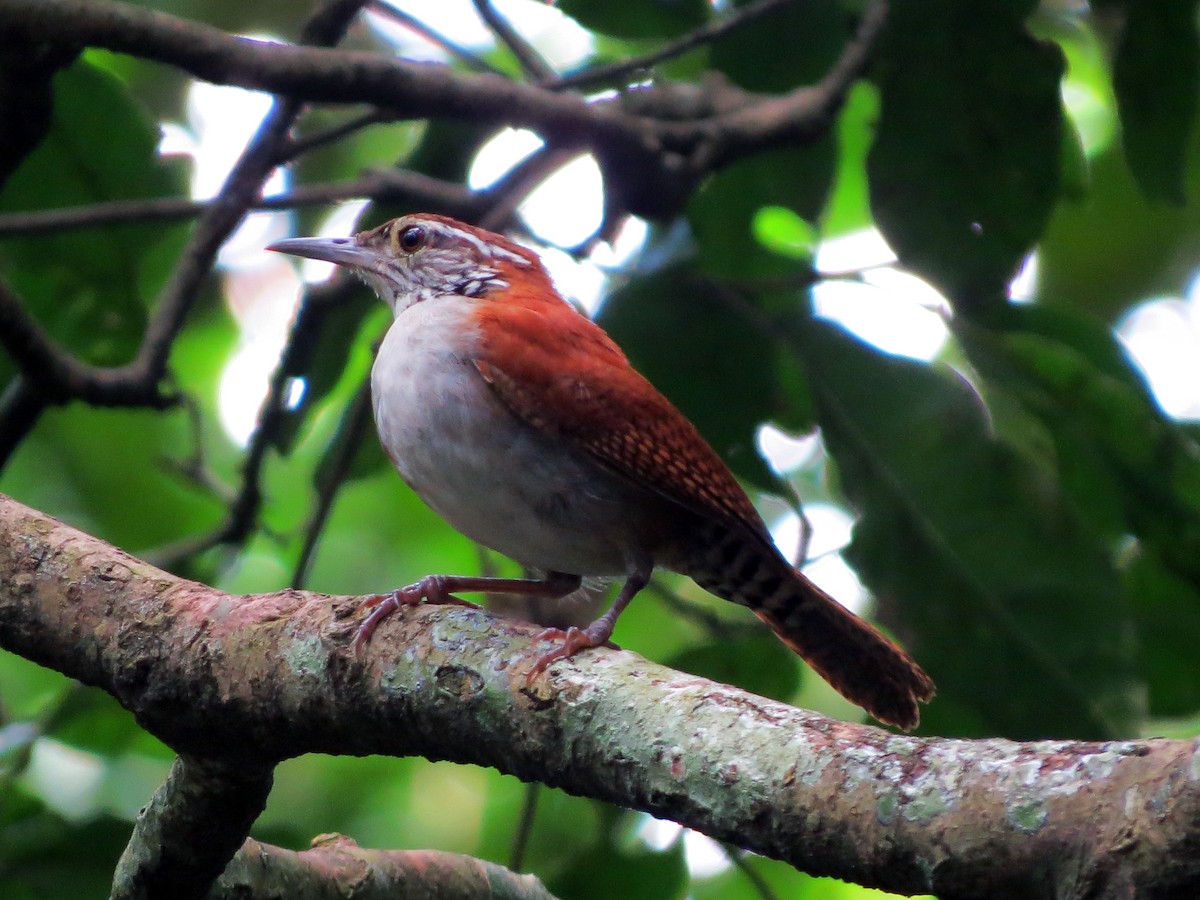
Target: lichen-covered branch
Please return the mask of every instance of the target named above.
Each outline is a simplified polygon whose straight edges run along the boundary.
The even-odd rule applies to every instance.
[[[1200,888],[1200,741],[1034,742],[917,738],[835,721],[650,663],[629,652],[590,650],[529,683],[534,628],[458,608],[417,608],[382,626],[360,664],[349,650],[357,599],[295,592],[236,597],[170,575],[9,499],[0,500],[0,645],[114,694],[146,728],[184,755],[258,766],[305,752],[414,755],[481,765],[665,817],[804,869],[895,891],[936,893],[939,897],[1050,896],[1184,896]]]
[[[433,900],[450,897],[460,900],[555,900],[536,876],[515,873],[498,865],[464,855],[430,850],[385,851],[358,847],[352,840],[340,835],[322,835],[309,850],[294,852],[248,839],[207,896],[213,900],[238,900],[258,896],[285,896],[292,900],[327,900],[352,896],[357,900],[390,900],[401,897],[411,900]]]

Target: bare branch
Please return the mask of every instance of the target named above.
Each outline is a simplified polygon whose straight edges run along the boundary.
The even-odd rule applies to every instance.
[[[894,735],[873,727],[842,723],[659,666],[624,651],[591,650],[529,683],[535,628],[458,608],[418,607],[383,624],[361,664],[349,649],[357,600],[290,591],[237,598],[173,577],[8,499],[0,509],[0,645],[110,692],[148,729],[180,752],[232,764],[259,766],[304,752],[417,755],[481,765],[664,817],[804,869],[890,890],[963,898],[1005,896],[1190,896],[1200,887],[1200,740],[1064,741],[947,740]]]
[[[372,54],[272,44],[232,37],[214,28],[108,0],[0,0],[0,29],[15,36],[44,41],[84,43],[176,66],[208,81],[256,89],[313,102],[370,103],[401,117],[462,120],[534,128],[550,143],[563,147],[590,147],[605,170],[609,190],[620,196],[623,208],[647,217],[673,216],[702,176],[747,154],[779,144],[805,144],[826,133],[852,82],[862,72],[885,12],[885,2],[878,0],[868,11],[858,35],[821,83],[780,96],[761,96],[719,84],[706,101],[707,85],[693,86],[690,94],[655,88],[615,100],[589,103],[582,98],[493,76],[466,74],[441,65],[418,64]]]
[[[361,130],[375,125],[396,122],[395,116],[383,110],[373,109],[327,129],[290,140],[287,145],[281,148],[280,158],[276,161],[281,165],[315,149],[335,143]]]
[[[56,345],[29,315],[21,301],[0,282],[0,341],[17,363],[30,390],[40,394],[45,402],[60,403],[80,398],[97,405],[134,405],[160,408],[174,402],[161,388],[171,348],[211,268],[221,244],[241,221],[269,175],[290,127],[301,109],[299,101],[276,101],[259,131],[238,160],[217,197],[206,208],[159,298],[134,361],[124,366],[100,368],[83,363]],[[329,0],[316,11],[304,29],[305,40],[328,42],[337,40],[365,0]],[[0,37],[9,37],[6,23],[0,26]],[[5,3],[0,3],[0,14],[5,13]]]
[[[173,398],[161,392],[158,378],[146,378],[142,367],[135,364],[109,368],[96,367],[79,360],[61,348],[29,314],[21,300],[4,282],[0,280],[0,343],[24,374],[26,384],[46,402],[59,404],[75,397],[99,406],[139,405],[160,408],[173,404]]]
[[[28,382],[24,377],[18,375],[13,377],[0,395],[0,472],[6,466],[14,451],[33,429],[48,405],[44,397],[30,388]],[[1,281],[0,283],[0,292],[4,291]],[[0,298],[0,310],[4,304]],[[4,315],[0,312],[0,319]]]
[[[452,41],[417,18],[401,10],[382,0],[373,0],[369,5],[372,12],[390,19],[413,31],[458,59],[473,70],[501,75],[500,71],[482,58]]]
[[[699,148],[694,164],[707,170],[721,167],[748,153],[780,145],[806,143],[826,133],[843,104],[850,88],[866,69],[873,49],[886,21],[888,0],[874,0],[865,12],[856,34],[824,77],[815,85],[801,88],[779,97],[758,99],[754,102],[726,103],[728,110],[705,120],[712,139]],[[688,144],[695,143],[694,126],[683,125],[676,128],[664,124],[664,132],[675,132],[673,137],[664,134],[664,141],[681,140]]]
[[[537,82],[551,80],[557,77],[557,73],[550,67],[537,51],[516,30],[507,19],[498,13],[490,0],[473,0],[476,9],[481,18],[499,39],[513,54],[527,76]]]
[[[386,851],[360,848],[350,839],[340,835],[324,835],[314,840],[312,849],[296,852],[248,840],[213,888],[211,900],[244,900],[248,897],[280,895],[280,885],[288,885],[288,897],[320,897],[347,896],[345,885],[353,885],[354,900],[394,900],[398,898],[459,898],[463,900],[555,900],[535,876],[517,874],[494,863],[454,853],[426,850]]]
[[[137,817],[134,832],[115,870],[111,900],[152,900],[165,897],[194,900],[208,896],[208,890],[245,839],[252,824],[264,808],[273,780],[271,765],[228,764],[216,759],[177,758],[167,779]]]
[[[315,102],[364,102],[395,111],[399,117],[425,117],[493,121],[535,127],[557,138],[578,143],[587,136],[610,131],[626,141],[628,125],[616,111],[593,110],[580,98],[548,92],[492,75],[468,75],[440,65],[412,63],[378,54],[276,44],[231,36],[216,28],[147,9],[104,0],[0,0],[0,33],[55,43],[82,43],[174,66],[212,83],[236,85]]]

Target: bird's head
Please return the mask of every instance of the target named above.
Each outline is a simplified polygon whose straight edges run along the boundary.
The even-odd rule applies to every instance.
[[[453,295],[481,298],[529,280],[550,281],[537,255],[502,236],[446,217],[428,213],[403,216],[349,238],[293,238],[272,243],[266,249],[326,261],[345,267],[366,282],[398,315],[411,305],[438,297]]]

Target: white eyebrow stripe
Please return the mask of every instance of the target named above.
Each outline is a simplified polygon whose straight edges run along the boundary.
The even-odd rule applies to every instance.
[[[531,267],[530,261],[523,256],[491,243],[486,242],[472,233],[440,223],[431,222],[426,225],[434,232],[444,236],[451,236],[469,243],[478,250],[483,257],[506,259],[522,267]]]

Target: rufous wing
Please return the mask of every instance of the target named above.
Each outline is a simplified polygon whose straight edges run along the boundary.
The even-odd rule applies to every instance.
[[[525,422],[586,451],[610,469],[695,511],[765,535],[765,529],[754,506],[720,457],[678,409],[630,365],[620,348],[596,325],[556,298],[552,303],[488,303],[477,313],[483,348],[473,363],[501,401]]]

